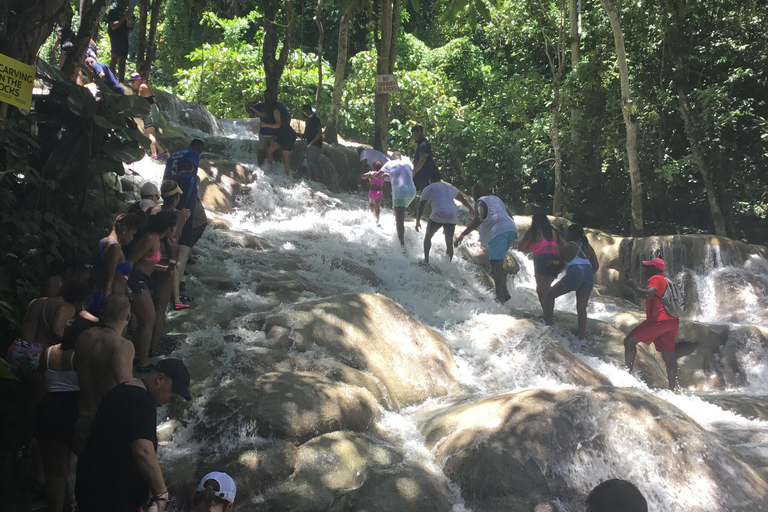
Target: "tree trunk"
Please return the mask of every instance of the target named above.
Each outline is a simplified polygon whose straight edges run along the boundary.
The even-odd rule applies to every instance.
[[[66,61],[64,65],[63,71],[74,78],[82,67],[88,45],[90,41],[96,33],[99,23],[102,18],[107,7],[107,0],[92,0],[83,2],[81,20],[80,26],[73,42],[73,50],[68,53]]]
[[[325,142],[332,144],[338,144],[338,122],[341,99],[342,98],[346,66],[348,58],[348,48],[350,19],[350,15],[349,11],[345,11],[340,21],[338,40],[338,47],[334,86],[330,108],[323,136]]]
[[[147,60],[147,27],[149,8],[149,0],[139,0],[138,6],[140,11],[139,16],[137,42],[137,47],[136,64],[138,73],[142,75],[145,79]]]
[[[381,0],[381,9],[379,26],[380,33],[374,35],[377,51],[377,75],[389,74],[393,73],[397,53],[400,12],[400,0]],[[387,151],[389,121],[389,95],[376,93],[374,100],[375,119],[374,124],[374,148],[383,152]]]
[[[152,15],[150,21],[148,40],[145,62],[145,69],[139,72],[146,80],[150,74],[152,64],[154,61],[156,46],[156,36],[161,4],[161,0],[152,0]]]
[[[580,22],[580,3],[576,0],[570,0],[570,35],[571,57],[571,63],[572,73],[575,79],[580,61],[580,35],[581,31]],[[579,109],[574,102],[571,107],[571,138],[573,146],[577,149],[580,142],[580,135],[577,126],[577,122],[579,115]],[[578,81],[574,79],[574,84],[578,86]]]
[[[278,24],[276,19],[278,8],[271,0],[264,0],[261,4],[264,21],[265,34],[263,46],[263,62],[265,73],[266,88],[278,93],[279,84],[290,49],[293,19],[293,4],[290,0],[286,0],[284,4],[286,22],[283,37],[283,44],[278,56],[277,51],[279,40],[277,28]]]
[[[30,65],[34,65],[38,50],[44,43],[53,30],[54,24],[69,7],[67,0],[39,0],[35,2],[29,2],[25,0],[4,0],[0,9],[0,17],[3,21],[0,25],[0,53]]]
[[[315,110],[319,112],[320,106],[320,101],[322,89],[322,81],[323,77],[322,72],[322,61],[323,49],[324,29],[321,20],[321,16],[323,0],[318,0],[317,9],[315,19],[318,29],[319,36],[318,41],[318,53],[317,57],[318,75],[318,79],[315,100]]]
[[[555,162],[554,163],[554,183],[553,206],[553,216],[561,216],[563,212],[562,204],[563,204],[564,189],[562,177],[562,151],[559,136],[559,108],[560,84],[554,81],[553,86],[553,99],[551,107],[550,132],[550,138],[553,146]]]
[[[602,5],[608,16],[613,32],[620,75],[622,112],[626,128],[626,144],[630,174],[631,190],[631,234],[636,237],[644,235],[643,212],[643,201],[642,180],[639,167],[637,148],[637,109],[632,103],[624,39],[620,21],[620,14],[613,0],[601,0]]]
[[[682,87],[678,87],[679,109],[683,118],[685,131],[691,147],[691,150],[696,161],[705,186],[708,201],[716,234],[719,236],[728,236],[726,224],[716,186],[713,181],[711,169],[700,140],[699,135],[699,124],[695,114],[692,110],[686,93]]]

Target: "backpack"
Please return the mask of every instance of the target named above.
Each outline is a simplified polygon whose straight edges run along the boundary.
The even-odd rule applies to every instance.
[[[660,299],[662,304],[669,315],[676,317],[679,317],[685,310],[686,306],[683,286],[678,282],[665,278],[667,285],[665,292]]]

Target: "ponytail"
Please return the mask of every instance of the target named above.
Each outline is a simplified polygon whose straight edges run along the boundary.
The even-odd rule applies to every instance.
[[[193,499],[193,508],[191,512],[209,512],[210,509],[214,502],[214,490],[210,487],[206,487],[201,491],[196,492]]]

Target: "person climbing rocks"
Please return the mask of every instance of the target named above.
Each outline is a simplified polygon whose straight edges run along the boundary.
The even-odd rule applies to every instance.
[[[150,112],[142,118],[144,127],[143,131],[145,136],[150,139],[150,150],[151,158],[155,160],[166,158],[168,155],[156,139],[156,131],[159,127],[161,115],[153,93],[146,82],[139,73],[133,73],[130,78],[132,87],[137,90],[138,95],[146,99],[150,107]]]
[[[271,156],[278,152],[282,152],[282,159],[284,170],[286,177],[290,177],[290,161],[291,153],[297,137],[297,133],[290,125],[291,116],[285,107],[281,108],[278,106],[277,95],[274,91],[267,89],[264,94],[264,114],[267,122],[262,122],[263,126],[274,130],[274,139],[267,151],[268,162],[271,164]]]
[[[675,390],[677,386],[677,375],[678,367],[675,352],[675,342],[679,328],[679,318],[672,315],[665,309],[661,299],[666,291],[668,284],[665,275],[665,262],[660,258],[653,258],[642,262],[644,277],[647,281],[645,288],[641,288],[627,276],[624,284],[638,296],[646,300],[646,320],[633,329],[624,339],[625,357],[625,362],[629,371],[633,372],[636,353],[636,347],[638,343],[653,344],[664,360],[670,389]]]
[[[551,287],[552,283],[563,269],[563,264],[559,252],[559,246],[562,242],[558,231],[553,228],[547,216],[542,213],[535,213],[532,218],[530,229],[526,233],[521,239],[518,246],[520,251],[533,253],[534,273],[537,294],[543,311],[544,311],[547,294]]]
[[[124,89],[121,83],[118,81],[113,72],[106,64],[98,61],[92,57],[87,57],[85,60],[86,67],[92,71],[96,75],[103,80],[108,87],[118,95],[121,96],[125,95]]]
[[[475,213],[473,208],[459,191],[452,185],[442,182],[440,173],[436,173],[430,176],[431,184],[423,189],[416,220],[415,228],[418,233],[420,229],[420,221],[425,207],[428,202],[431,208],[431,213],[428,221],[423,244],[425,264],[429,265],[429,256],[431,248],[431,241],[436,232],[442,228],[445,237],[446,253],[450,261],[453,257],[453,238],[457,221],[456,208],[454,200],[457,200],[469,209],[470,215],[474,217]]]
[[[107,18],[108,25],[107,30],[111,45],[111,59],[109,68],[119,81],[124,82],[126,61],[129,51],[129,32],[133,29],[132,13],[133,9],[130,8],[126,0],[117,0],[116,4],[108,11]]]
[[[320,158],[323,144],[321,120],[313,110],[311,104],[306,104],[302,106],[302,114],[305,119],[305,124],[304,137],[307,144],[305,149],[306,157],[305,155],[306,176],[308,180],[316,181],[320,171]]]
[[[249,112],[257,115],[260,119],[259,137],[257,147],[257,159],[259,166],[262,166],[265,159],[265,157],[270,165],[273,161],[273,154],[269,151],[275,139],[275,130],[264,125],[270,123],[274,116],[268,115],[265,106],[266,98],[271,97],[271,91],[268,90],[264,92],[263,101],[255,104],[249,103],[246,107]],[[290,114],[286,106],[278,101],[273,102],[281,114],[281,117],[290,118]]]
[[[141,507],[149,509],[154,505],[158,512],[164,512],[170,500],[157,455],[156,408],[166,404],[181,396],[188,400],[192,399],[189,392],[190,375],[186,365],[179,359],[166,359],[158,362],[149,373],[140,379],[133,379],[119,384],[106,393],[99,406],[88,438],[77,464],[75,493],[80,512],[137,511]]]
[[[114,292],[123,295],[127,293],[127,280],[133,268],[125,255],[123,248],[130,245],[143,222],[139,214],[120,214],[116,219],[109,235],[99,240],[98,245],[98,256],[92,273],[94,285],[94,290],[87,308],[88,312],[97,317],[99,316],[105,299]]]
[[[182,193],[176,208],[183,210],[187,209],[190,213],[178,238],[178,256],[176,260],[176,271],[174,275],[173,304],[175,310],[187,309],[191,306],[181,296],[181,285],[191,249],[195,243],[194,222],[197,208],[202,208],[198,195],[199,178],[195,172],[195,165],[188,159],[183,159],[178,162],[178,173],[171,176],[171,179],[177,183]]]
[[[121,335],[130,320],[130,299],[124,294],[112,294],[105,299],[98,325],[87,330],[77,337],[74,344],[75,357],[73,369],[77,372],[80,391],[78,402],[78,415],[74,426],[73,449],[78,455],[82,450],[89,435],[94,417],[101,401],[107,392],[119,384],[132,379],[132,367],[135,351],[133,344]]]
[[[368,193],[371,212],[372,212],[376,221],[376,225],[380,226],[379,220],[383,194],[384,174],[381,170],[384,164],[380,159],[373,162],[373,169],[370,171],[361,175],[361,179],[368,180],[370,184]]]
[[[166,161],[163,177],[163,181],[170,179],[172,175],[179,173],[178,165],[181,160],[186,159],[193,163],[193,170],[196,174],[200,161],[200,157],[205,150],[204,142],[199,139],[193,139],[187,148],[174,152]]]
[[[152,182],[145,182],[140,189],[140,200],[130,206],[127,213],[132,214],[144,214],[149,210],[156,206],[161,196],[157,186]]]
[[[226,512],[232,508],[236,495],[236,485],[233,479],[226,473],[214,471],[205,475],[198,486],[192,500],[193,506],[191,512]]]
[[[576,292],[576,303],[578,327],[578,339],[584,342],[586,335],[587,307],[590,296],[594,286],[594,274],[600,268],[596,253],[589,243],[582,227],[574,223],[567,228],[565,236],[565,243],[561,245],[559,250],[561,258],[565,262],[566,274],[547,292],[544,308],[544,319],[548,326],[554,324],[554,307],[556,298],[571,292]]]
[[[404,234],[404,219],[406,209],[416,196],[416,190],[413,180],[413,166],[409,161],[400,159],[399,153],[396,153],[392,160],[388,161],[381,169],[385,176],[389,177],[392,185],[393,203],[393,207],[395,214],[397,236],[402,247],[405,247]]]
[[[391,159],[384,153],[371,148],[367,148],[360,146],[357,150],[359,155],[359,159],[361,163],[361,172],[360,176],[365,173],[370,171],[373,167],[374,162],[379,159],[384,165]],[[383,195],[382,203],[391,206],[391,184],[389,176],[385,176],[382,189]],[[357,185],[358,194],[362,186],[362,178],[358,176]]]
[[[414,157],[414,163],[413,180],[417,191],[421,191],[430,184],[433,177],[440,173],[433,158],[431,146],[424,135],[424,130],[422,126],[417,124],[411,128],[411,135],[417,147]]]
[[[507,252],[517,239],[518,233],[515,223],[507,211],[506,207],[501,199],[493,195],[486,195],[484,188],[480,183],[476,183],[471,190],[475,202],[475,217],[454,242],[454,246],[458,247],[466,236],[474,230],[479,230],[481,246],[488,247],[490,264],[495,287],[496,300],[502,303],[507,302],[511,297],[508,290],[506,280],[507,273],[504,267]]]

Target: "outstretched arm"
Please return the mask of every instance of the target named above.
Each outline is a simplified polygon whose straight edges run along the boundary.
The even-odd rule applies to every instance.
[[[426,200],[421,200],[419,205],[415,226],[415,230],[418,231],[420,230],[420,220],[422,216],[425,206],[427,202]]]
[[[458,247],[463,240],[464,237],[479,227],[482,222],[487,215],[487,207],[483,201],[478,201],[474,219],[470,223],[465,229],[457,238],[454,243],[454,247]]]
[[[652,297],[657,294],[657,289],[652,287],[648,288],[642,288],[635,284],[628,276],[625,280],[625,285],[637,294],[641,298],[646,300]]]
[[[467,201],[465,197],[459,192],[457,194],[455,199],[457,200],[468,209],[469,213],[473,216],[475,215],[475,211],[471,204]]]

